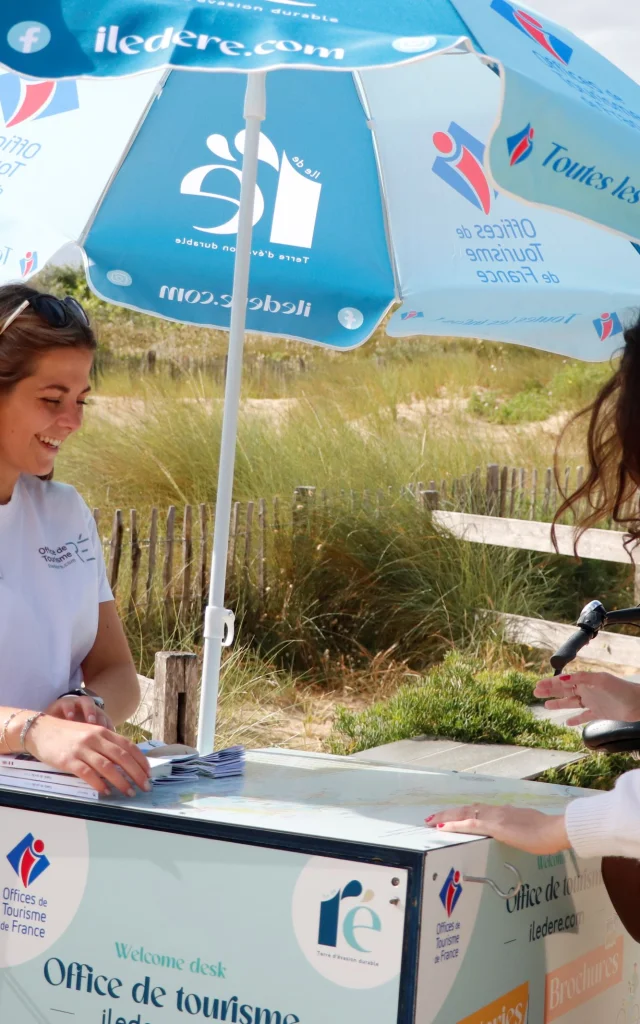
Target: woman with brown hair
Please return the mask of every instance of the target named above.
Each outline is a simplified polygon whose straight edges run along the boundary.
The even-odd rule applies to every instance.
[[[572,801],[563,815],[548,815],[528,809],[479,805],[457,808],[431,816],[425,824],[445,831],[490,836],[507,844],[534,854],[552,854],[572,847],[580,857],[623,857],[640,859],[640,769],[623,774],[613,791]],[[588,512],[580,518],[577,540],[584,530],[608,516],[627,529],[630,546],[640,541],[640,505],[631,503],[640,486],[640,320],[624,334],[625,345],[618,370],[603,387],[592,404],[577,414],[570,423],[589,417],[587,440],[589,474],[581,487],[564,501],[556,515],[556,520],[566,511],[588,506]],[[567,721],[570,726],[597,720],[640,721],[640,686],[609,674],[580,672],[542,680],[535,687],[535,696],[545,698],[549,709],[575,709],[576,714]]]
[[[97,343],[85,312],[76,300],[45,295],[24,284],[0,286],[0,754],[26,752],[44,762],[80,777],[101,793],[108,794],[111,787],[134,796],[133,784],[149,789],[149,764],[134,744],[114,731],[114,727],[132,715],[140,699],[135,668],[107,581],[101,547],[91,513],[75,489],[52,479],[55,460],[62,444],[80,427]]]

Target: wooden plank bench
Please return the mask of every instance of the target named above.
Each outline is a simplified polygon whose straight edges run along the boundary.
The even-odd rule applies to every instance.
[[[563,767],[582,759],[585,755],[580,752],[557,751],[498,744],[467,744],[445,739],[436,739],[420,736],[368,749],[352,756],[362,760],[384,763],[413,765],[438,771],[443,770],[525,780],[535,779],[549,769]]]

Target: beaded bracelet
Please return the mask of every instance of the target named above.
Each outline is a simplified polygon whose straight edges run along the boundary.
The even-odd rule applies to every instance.
[[[26,753],[25,746],[25,741],[27,734],[36,721],[46,713],[42,712],[38,712],[27,719],[24,724],[20,736],[20,750]]]
[[[11,749],[5,737],[6,731],[11,721],[18,715],[22,713],[26,709],[21,709],[10,714],[4,722],[0,731],[0,746],[6,742],[7,748],[10,753],[12,753]]]

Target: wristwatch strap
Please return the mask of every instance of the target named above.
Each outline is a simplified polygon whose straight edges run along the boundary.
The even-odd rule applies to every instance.
[[[85,696],[90,697],[101,710],[104,708],[104,700],[100,695],[89,689],[84,687],[82,688],[76,688],[68,691],[60,695],[62,697],[71,695],[74,696]]]

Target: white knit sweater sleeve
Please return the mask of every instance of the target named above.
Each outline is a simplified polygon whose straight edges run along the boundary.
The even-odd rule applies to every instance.
[[[569,804],[566,811],[566,825],[570,842],[577,855],[584,859],[608,856],[617,856],[640,859],[640,769],[625,773],[620,777],[613,791],[578,799]]]

